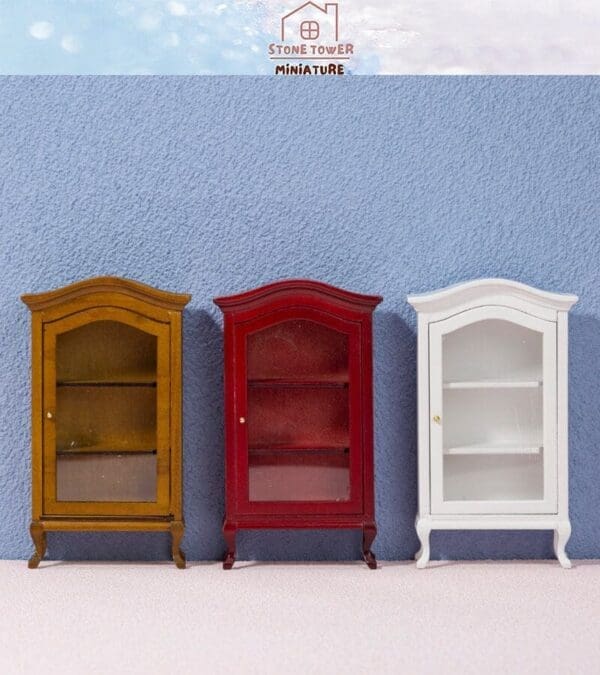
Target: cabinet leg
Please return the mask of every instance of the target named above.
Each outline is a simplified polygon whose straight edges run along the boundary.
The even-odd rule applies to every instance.
[[[420,543],[420,547],[416,553],[415,552],[414,559],[415,561],[419,559],[423,550],[423,546]],[[414,527],[415,525],[415,530],[417,529],[417,525],[419,520],[419,515],[415,516],[415,520]]]
[[[228,523],[224,523],[223,528],[223,535],[227,546],[227,550],[223,565],[223,569],[227,570],[232,568],[235,561],[236,535],[236,528]]]
[[[566,569],[571,568],[571,562],[566,553],[565,548],[571,534],[571,527],[570,522],[566,521],[559,524],[554,531],[554,552],[561,566]]]
[[[172,557],[178,569],[185,569],[186,565],[186,559],[184,553],[180,547],[180,545],[184,532],[184,523],[181,521],[173,521],[170,526],[170,531],[172,543]]]
[[[421,569],[426,567],[429,561],[430,555],[430,547],[429,540],[431,529],[430,522],[424,519],[417,519],[416,526],[416,530],[421,546],[415,557],[417,568]]]
[[[370,523],[363,526],[362,549],[362,553],[364,561],[370,569],[377,569],[377,562],[375,557],[371,550],[372,543],[377,533],[375,523]]]
[[[33,521],[30,526],[30,532],[35,548],[35,552],[29,560],[27,566],[31,569],[37,568],[45,554],[47,546],[47,536],[42,524],[38,521]]]

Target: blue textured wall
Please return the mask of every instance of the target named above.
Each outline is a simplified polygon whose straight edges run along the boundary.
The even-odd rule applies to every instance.
[[[223,510],[222,357],[220,316],[210,299],[283,277],[314,277],[352,290],[385,295],[375,319],[376,456],[378,537],[374,549],[381,559],[411,558],[418,545],[412,528],[416,507],[415,320],[405,295],[481,276],[505,276],[551,290],[580,294],[571,322],[571,509],[574,533],[568,548],[574,557],[600,556],[600,289],[598,269],[600,257],[599,149],[600,82],[598,78],[356,77],[336,78],[0,78],[0,557],[23,558],[30,554],[29,314],[18,295],[53,288],[96,274],[122,275],[167,289],[194,294],[185,318],[184,393],[186,550],[190,559],[213,559],[223,554],[220,526]],[[354,558],[359,548],[354,533],[270,532],[240,535],[241,558]],[[435,533],[432,538],[434,557],[550,557],[550,533]],[[55,558],[159,558],[167,555],[167,539],[161,535],[98,535],[50,534],[49,555]]]

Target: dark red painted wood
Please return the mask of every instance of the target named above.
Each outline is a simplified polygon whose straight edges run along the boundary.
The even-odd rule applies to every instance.
[[[377,566],[370,547],[376,533],[374,507],[372,361],[372,313],[383,298],[353,293],[317,281],[286,279],[247,292],[213,300],[224,312],[226,511],[223,530],[228,549],[223,567],[230,569],[235,559],[235,538],[238,528],[361,528],[363,532],[363,557],[371,569]]]

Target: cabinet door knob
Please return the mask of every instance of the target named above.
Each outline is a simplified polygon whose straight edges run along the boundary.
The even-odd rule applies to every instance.
[[[240,424],[245,424],[246,420],[245,417],[240,417],[239,420]]]
[[[48,411],[47,411],[46,415],[47,419],[53,419],[53,415],[52,412]]]
[[[437,424],[441,424],[441,417],[438,415],[434,415],[433,417],[433,421]]]

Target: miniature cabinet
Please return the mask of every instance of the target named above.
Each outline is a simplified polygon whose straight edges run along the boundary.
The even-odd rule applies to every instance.
[[[32,490],[33,512],[30,532],[36,548],[28,567],[37,568],[46,550],[46,532],[58,530],[79,531],[170,531],[173,558],[178,567],[185,568],[185,559],[180,547],[183,529],[181,481],[181,345],[182,311],[191,296],[165,292],[125,279],[106,277],[82,281],[54,291],[21,296],[32,312]]]
[[[571,565],[564,549],[571,532],[568,511],[568,363],[568,310],[577,300],[577,296],[545,292],[510,280],[491,279],[464,283],[429,294],[408,296],[408,300],[418,313],[418,374],[419,436],[418,467],[419,509],[415,527],[422,546],[416,557],[418,567],[426,567],[430,555],[429,536],[431,529],[553,529],[555,553],[563,568]]]
[[[372,343],[372,312],[382,298],[348,292],[320,282],[288,279],[237,295],[214,299],[224,314],[226,470],[226,511],[223,530],[227,546],[224,568],[229,570],[234,563],[236,531],[242,528],[359,528],[363,531],[363,558],[372,569],[377,565],[370,548],[376,534],[373,487]]]

